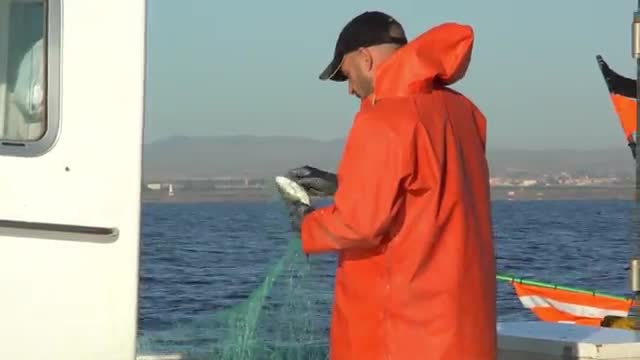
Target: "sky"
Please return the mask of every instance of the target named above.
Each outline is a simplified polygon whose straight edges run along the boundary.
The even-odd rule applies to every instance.
[[[282,1],[148,0],[146,117],[145,122],[145,141],[150,142],[172,136],[271,135],[303,136],[320,139],[342,138],[347,134],[359,101],[348,94],[346,83],[319,81],[318,75],[330,61],[338,34],[350,19],[365,11],[377,10],[389,13],[402,23],[408,36],[412,38],[443,22],[457,22],[473,26],[475,34],[474,54],[466,77],[453,86],[474,101],[488,119],[488,148],[573,148],[577,149],[627,146],[612,106],[605,84],[594,57],[600,53],[615,71],[635,78],[636,66],[631,54],[631,20],[638,4],[636,0],[536,0],[460,0],[434,1],[416,0]]]

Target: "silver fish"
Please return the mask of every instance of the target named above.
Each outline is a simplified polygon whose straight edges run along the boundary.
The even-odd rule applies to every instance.
[[[310,206],[311,204],[310,198],[308,194],[303,187],[294,181],[284,176],[276,176],[275,181],[279,191],[284,200],[289,202],[298,201]]]

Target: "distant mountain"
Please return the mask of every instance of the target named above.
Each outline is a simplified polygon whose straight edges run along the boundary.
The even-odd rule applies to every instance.
[[[576,174],[606,175],[610,174],[623,175],[631,175],[635,173],[635,162],[629,149],[624,145],[618,148],[592,149],[585,150],[565,149],[534,150],[512,149],[501,149],[489,150],[487,154],[490,164],[492,175],[497,176],[518,172],[528,172],[536,174],[557,174],[564,171]]]
[[[293,167],[307,164],[334,171],[341,156],[344,144],[344,139],[325,141],[299,137],[273,136],[226,136],[222,137],[173,137],[144,145],[144,178],[156,180],[202,177],[227,176],[252,176],[256,177],[277,175]],[[536,150],[506,149],[489,149],[488,154],[492,176],[498,176],[516,172],[538,174],[568,172],[584,172],[594,174],[620,173],[632,174],[634,170],[634,162],[628,148],[622,146],[612,149],[574,150],[570,149]]]
[[[252,136],[228,136],[224,137],[173,137],[145,145],[144,150],[144,178],[155,179],[194,177],[235,176],[272,176],[280,174],[293,167],[308,164],[334,171],[342,153],[344,140],[324,141],[299,137],[271,136],[264,137]]]

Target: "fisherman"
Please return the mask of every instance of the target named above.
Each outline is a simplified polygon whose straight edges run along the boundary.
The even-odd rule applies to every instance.
[[[338,37],[333,59],[320,76],[320,80],[347,81],[349,93],[359,98],[361,103],[348,136],[337,175],[309,166],[290,170],[289,176],[315,195],[334,195],[334,204],[316,209],[297,202],[288,205],[295,232],[300,231],[303,251],[307,254],[335,251],[338,255],[330,336],[330,356],[331,360],[368,359],[492,360],[496,358],[496,277],[486,149],[486,118],[467,97],[447,87],[463,77],[470,61],[474,39],[472,27],[447,22],[431,29],[409,43],[400,23],[386,13],[371,11],[357,16],[345,26]]]
[[[22,58],[18,67],[15,85],[13,90],[9,96],[9,106],[7,114],[8,118],[4,125],[4,135],[6,139],[29,140],[37,140],[43,133],[45,129],[45,80],[44,41],[41,37],[30,47]]]
[[[19,66],[17,79],[14,91],[15,103],[22,113],[26,123],[33,123],[42,122],[44,118],[44,66],[43,43],[43,38],[39,38],[29,49],[22,59]]]

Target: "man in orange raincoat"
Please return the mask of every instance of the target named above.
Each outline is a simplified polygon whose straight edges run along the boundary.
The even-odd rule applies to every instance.
[[[352,20],[342,31],[337,42],[334,59],[319,78],[348,82],[350,92],[362,100],[349,134],[337,175],[307,166],[289,171],[289,176],[317,195],[334,195],[334,205],[316,209],[297,203],[289,204],[292,223],[300,232],[303,249],[307,254],[334,251],[339,253],[330,336],[330,356],[332,360],[375,360],[379,359],[418,360],[487,360],[496,358],[496,276],[490,205],[488,164],[485,157],[486,121],[479,109],[463,95],[447,87],[464,76],[470,60],[474,34],[470,27],[453,23],[441,24],[408,43],[401,25],[390,16],[379,12],[366,12]]]

